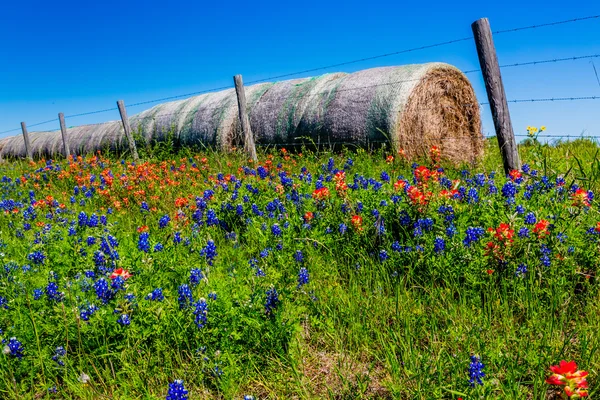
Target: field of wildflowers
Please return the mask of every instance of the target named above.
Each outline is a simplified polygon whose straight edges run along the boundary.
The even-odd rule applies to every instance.
[[[138,164],[99,154],[79,159],[3,164],[0,168],[1,183],[0,220],[0,337],[3,349],[0,365],[0,398],[154,398],[158,399],[237,398],[419,398],[574,399],[598,394],[594,381],[600,368],[600,295],[597,277],[600,252],[600,217],[593,192],[599,187],[597,145],[583,140],[552,146],[539,144],[535,139],[522,146],[523,169],[504,176],[493,142],[482,165],[463,167],[446,165],[438,148],[415,164],[388,150],[290,153],[282,149],[263,152],[257,165],[236,154],[188,154],[172,160],[151,158]]]

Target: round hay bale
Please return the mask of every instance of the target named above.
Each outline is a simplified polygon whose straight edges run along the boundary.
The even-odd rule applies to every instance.
[[[367,69],[350,74],[333,73],[315,77],[254,85],[245,88],[250,125],[258,144],[290,146],[308,142],[318,144],[342,144],[364,146],[374,143],[391,143],[395,148],[404,150],[409,159],[427,154],[431,146],[437,145],[445,157],[457,163],[475,161],[483,153],[483,141],[478,103],[468,79],[457,68],[441,63],[423,64]],[[200,145],[227,150],[243,144],[235,89],[229,89],[158,105],[130,117],[132,132],[141,134],[147,141],[177,140],[181,146]],[[107,123],[68,128],[67,135],[72,152],[79,155],[107,149],[115,151],[127,149],[121,121],[112,121]],[[31,133],[33,151],[35,155],[49,157],[63,152],[60,131]],[[25,152],[22,134],[2,140],[0,155],[24,157]]]
[[[391,142],[395,148],[403,149],[409,158],[425,155],[433,144],[440,147],[444,156],[455,162],[473,162],[482,154],[483,148],[479,110],[474,92],[468,80],[458,69],[443,63],[426,64],[368,69],[350,74],[327,74],[316,78],[279,82],[273,85],[261,99],[250,110],[250,123],[259,143],[289,145],[300,142],[298,138],[307,137],[316,144],[348,144],[364,146],[370,143]]]

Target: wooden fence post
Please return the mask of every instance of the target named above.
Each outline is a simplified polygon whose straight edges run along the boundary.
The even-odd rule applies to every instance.
[[[125,133],[127,139],[129,144],[129,148],[135,162],[139,161],[139,159],[134,139],[132,135],[131,130],[126,111],[125,105],[123,100],[118,100],[117,103]]]
[[[33,161],[32,151],[29,136],[25,122],[21,122],[21,126],[24,139],[25,148],[26,150],[26,154],[27,158],[31,161]]]
[[[505,173],[507,174],[514,169],[520,169],[520,163],[516,141],[513,130],[509,112],[508,105],[502,79],[489,21],[487,18],[482,18],[472,23],[472,29],[489,102],[494,122],[497,137],[503,161]]]
[[[234,82],[237,96],[239,115],[241,125],[244,136],[244,149],[254,162],[257,162],[257,154],[253,134],[250,125],[249,119],[246,108],[246,103],[245,90],[243,84],[242,75],[234,75]]]
[[[67,140],[67,133],[65,123],[64,115],[62,112],[58,114],[60,124],[60,128],[62,137],[65,156],[69,161],[70,155],[70,151],[69,146]]]

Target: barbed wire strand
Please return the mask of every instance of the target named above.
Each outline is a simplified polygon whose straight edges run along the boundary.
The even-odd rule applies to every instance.
[[[596,54],[592,55],[578,56],[570,57],[540,60],[509,64],[498,66],[501,68],[519,67],[523,66],[550,63],[578,60],[583,59],[587,59],[596,58],[600,57],[600,54]],[[467,74],[477,72],[481,72],[481,69],[475,69],[463,71],[464,74]]]
[[[596,100],[600,99],[600,96],[583,96],[579,97],[566,97],[548,98],[526,99],[519,99],[507,100],[508,103],[522,103],[543,102],[566,101],[592,100]],[[478,105],[486,105],[491,104],[488,102],[482,102]]]

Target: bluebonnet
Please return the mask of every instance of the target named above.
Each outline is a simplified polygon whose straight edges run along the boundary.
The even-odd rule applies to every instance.
[[[206,258],[208,265],[212,266],[215,258],[218,255],[216,246],[213,240],[209,239],[206,246],[200,251],[200,255],[202,255]]]
[[[207,210],[206,219],[206,225],[209,226],[218,225],[219,223],[219,221],[216,215],[216,213],[213,209],[209,209]]]
[[[38,300],[42,297],[44,292],[43,291],[42,289],[34,289],[33,293],[34,299],[34,300]]]
[[[212,291],[214,292],[210,292],[208,296],[211,300],[215,301],[217,300],[217,296],[216,292]]]
[[[515,274],[518,277],[524,276],[527,272],[528,270],[526,265],[522,263],[517,267]]]
[[[0,308],[9,309],[8,305],[8,301],[5,297],[1,296],[0,297]]]
[[[176,380],[169,384],[168,393],[165,400],[186,400],[189,398],[187,397],[188,391],[184,387],[183,380]]]
[[[78,216],[78,223],[79,227],[83,227],[87,225],[88,219],[87,214],[83,211],[81,211]]]
[[[178,291],[179,296],[178,299],[179,304],[181,309],[183,309],[187,307],[193,302],[193,298],[192,293],[190,288],[187,284],[183,284],[179,286]]]
[[[515,184],[511,181],[507,181],[504,185],[501,190],[503,196],[510,199],[515,197],[515,196],[517,192],[517,188]]]
[[[266,293],[265,309],[265,313],[269,315],[270,314],[276,309],[280,301],[279,298],[277,291],[274,287],[269,288]]]
[[[479,357],[475,356],[471,356],[471,362],[469,366],[470,385],[473,387],[477,384],[479,385],[483,385],[482,378],[486,376],[483,370],[485,366],[482,362],[481,364]]]
[[[80,309],[80,318],[84,321],[89,321],[90,316],[94,314],[98,309],[95,305],[91,304],[87,306],[81,306]]]
[[[88,246],[91,246],[95,244],[96,242],[96,238],[92,236],[88,236],[90,237],[87,237],[86,242]]]
[[[485,232],[483,228],[479,227],[468,227],[465,233],[466,235],[463,241],[464,246],[466,247],[470,247],[471,243],[477,242],[480,239],[484,236]]]
[[[440,254],[438,253],[442,253],[445,249],[445,242],[443,238],[437,237],[434,241],[434,252]]]
[[[525,223],[530,225],[535,224],[537,220],[536,219],[535,214],[531,212],[530,211],[527,215],[526,213],[525,220],[524,218]]]
[[[99,223],[99,218],[96,214],[92,214],[89,218],[87,222],[87,226],[93,228],[93,227],[97,227]]]
[[[301,263],[304,261],[304,257],[302,252],[301,250],[297,250],[294,255],[294,258],[296,262]]]
[[[521,215],[525,213],[525,209],[523,205],[517,205],[515,209],[515,210],[517,213],[517,214]]]
[[[64,293],[58,292],[58,284],[55,282],[49,282],[45,290],[47,296],[49,300],[60,302],[64,296]]]
[[[138,249],[142,251],[147,253],[150,249],[149,238],[149,233],[147,232],[141,232],[138,241]]]
[[[545,244],[542,244],[540,251],[541,253],[540,260],[542,264],[543,265],[547,267],[551,266],[551,261],[550,257],[551,251]]]
[[[104,304],[108,303],[114,296],[114,292],[110,288],[109,283],[103,278],[99,278],[94,284],[94,288],[98,299]]]
[[[176,232],[174,233],[173,242],[174,244],[178,244],[182,242],[181,232]]]
[[[381,262],[382,262],[386,261],[389,257],[389,256],[386,250],[382,249],[379,253],[379,258]]]
[[[40,251],[35,251],[29,254],[28,253],[27,259],[31,261],[33,263],[37,265],[39,264],[43,264],[46,258],[46,256]]]
[[[308,284],[309,280],[309,274],[308,270],[304,267],[303,267],[299,270],[298,277],[298,288],[302,287],[303,285]]]
[[[271,231],[274,236],[280,236],[282,235],[282,231],[280,226],[277,224],[273,224],[271,228]]]
[[[154,252],[159,252],[163,250],[164,248],[164,247],[161,243],[157,243],[154,247]]]
[[[55,350],[55,352],[53,356],[52,355],[52,360],[56,362],[59,366],[63,366],[65,365],[63,360],[62,359],[66,354],[66,349],[62,346],[58,346]]]
[[[402,250],[402,246],[398,243],[400,242],[396,241],[392,243],[391,248],[392,250],[396,252],[401,252]]]
[[[347,225],[341,222],[338,228],[339,233],[343,235],[346,233],[347,229]]]
[[[5,348],[5,352],[10,355],[10,356],[15,358],[22,359],[23,355],[24,348],[21,342],[14,337],[11,337],[8,341],[8,343]]]
[[[170,221],[170,217],[166,214],[160,218],[159,221],[159,228],[165,228],[168,224]]]
[[[479,194],[476,188],[470,188],[467,193],[466,198],[468,203],[472,204],[480,202],[479,201]]]
[[[207,316],[208,306],[204,298],[202,298],[196,302],[194,306],[195,307],[193,313],[195,316],[195,323],[200,330],[206,325],[207,321]]]
[[[162,288],[157,288],[155,289],[145,297],[146,300],[157,301],[162,301],[164,300],[164,296],[162,290]]]
[[[448,237],[451,238],[457,233],[457,230],[454,224],[450,224],[446,229],[445,232]]]
[[[527,227],[523,227],[519,229],[518,233],[517,233],[520,238],[529,238],[530,236],[530,232],[528,228]]]
[[[122,276],[118,276],[111,280],[111,288],[115,290],[116,291],[120,290],[124,290],[124,286],[125,282],[124,278]]]
[[[192,286],[199,284],[199,282],[205,277],[200,269],[195,268],[190,271],[190,277],[189,279]]]
[[[117,324],[118,323],[123,326],[127,326],[130,325],[131,320],[128,314],[123,313],[120,316],[117,320]]]

